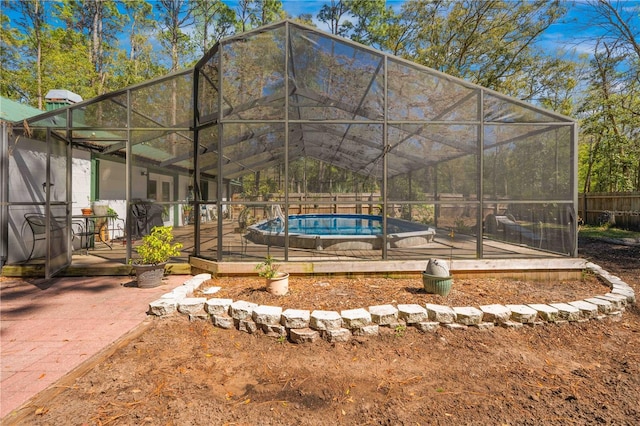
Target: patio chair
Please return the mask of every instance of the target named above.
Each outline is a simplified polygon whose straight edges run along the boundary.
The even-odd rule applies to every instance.
[[[72,242],[75,238],[79,238],[80,242],[80,248],[85,250],[85,254],[88,254],[88,251],[95,233],[95,226],[94,221],[90,220],[85,221],[83,220],[73,220],[72,223]]]
[[[41,213],[26,213],[24,216],[26,224],[30,227],[33,236],[32,241],[32,246],[29,254],[26,260],[29,261],[32,257],[35,249],[36,241],[41,240],[46,240],[46,216]],[[50,223],[52,235],[66,226],[54,218]]]
[[[127,235],[126,224],[125,220],[123,218],[115,217],[109,217],[108,222],[109,238],[112,243],[114,239],[115,240],[121,240],[122,245],[126,245],[126,239]]]
[[[200,219],[201,223],[204,223],[210,221],[211,219],[210,215],[209,210],[206,205],[201,205],[200,208]]]
[[[31,258],[35,248],[36,241],[46,239],[46,222],[45,215],[38,213],[28,213],[24,215],[26,222],[30,228],[33,234],[32,245],[30,252],[27,258],[28,262]]]

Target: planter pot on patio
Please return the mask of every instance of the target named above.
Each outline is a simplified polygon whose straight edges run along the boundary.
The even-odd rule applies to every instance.
[[[133,266],[136,272],[137,282],[139,288],[151,288],[159,286],[161,284],[164,273],[166,262],[161,264],[153,265],[143,265],[145,264],[138,265],[134,264]]]

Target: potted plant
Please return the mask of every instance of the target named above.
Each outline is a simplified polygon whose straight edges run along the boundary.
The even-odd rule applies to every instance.
[[[93,214],[93,210],[91,206],[91,202],[88,196],[87,198],[88,203],[86,206],[82,207],[81,208],[82,215],[86,216],[90,216]]]
[[[183,245],[182,243],[172,243],[174,238],[171,226],[155,226],[150,233],[142,238],[142,243],[135,249],[139,257],[132,262],[134,268],[136,272],[138,287],[147,288],[159,286],[164,274],[164,268],[170,257],[174,256],[178,256]]]
[[[430,259],[424,272],[422,272],[423,284],[424,288],[427,293],[436,294],[447,297],[452,287],[453,282],[453,278],[450,274],[450,270],[445,261],[438,259]]]
[[[188,224],[193,222],[193,205],[192,205],[187,204],[182,206],[183,220],[183,225],[188,225]]]
[[[258,264],[256,267],[259,276],[266,278],[266,287],[267,291],[275,295],[286,295],[288,292],[288,282],[289,274],[278,270],[280,265],[274,263],[274,259],[270,256],[267,256],[263,262]]]

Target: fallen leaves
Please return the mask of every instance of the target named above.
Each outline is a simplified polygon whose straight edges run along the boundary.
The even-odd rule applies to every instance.
[[[39,416],[45,414],[49,411],[49,409],[45,407],[38,407],[34,412],[35,415]]]

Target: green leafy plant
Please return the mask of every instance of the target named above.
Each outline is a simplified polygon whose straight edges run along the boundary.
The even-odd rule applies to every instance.
[[[183,245],[182,243],[172,243],[174,238],[171,226],[157,226],[152,229],[151,233],[142,238],[142,244],[135,248],[140,258],[134,261],[138,264],[155,265],[167,262],[171,256],[178,256]]]
[[[406,326],[401,324],[395,326],[395,336],[398,337],[403,337],[406,330]]]
[[[273,257],[267,256],[264,261],[258,264],[255,269],[258,271],[258,275],[265,278],[269,279],[273,278],[278,275],[279,265],[275,264]]]
[[[107,209],[107,215],[111,217],[118,218],[118,214],[113,208],[109,207]]]
[[[458,233],[472,234],[472,228],[466,224],[463,218],[461,217],[457,217],[454,221],[454,228],[452,228],[452,233],[454,229]]]

